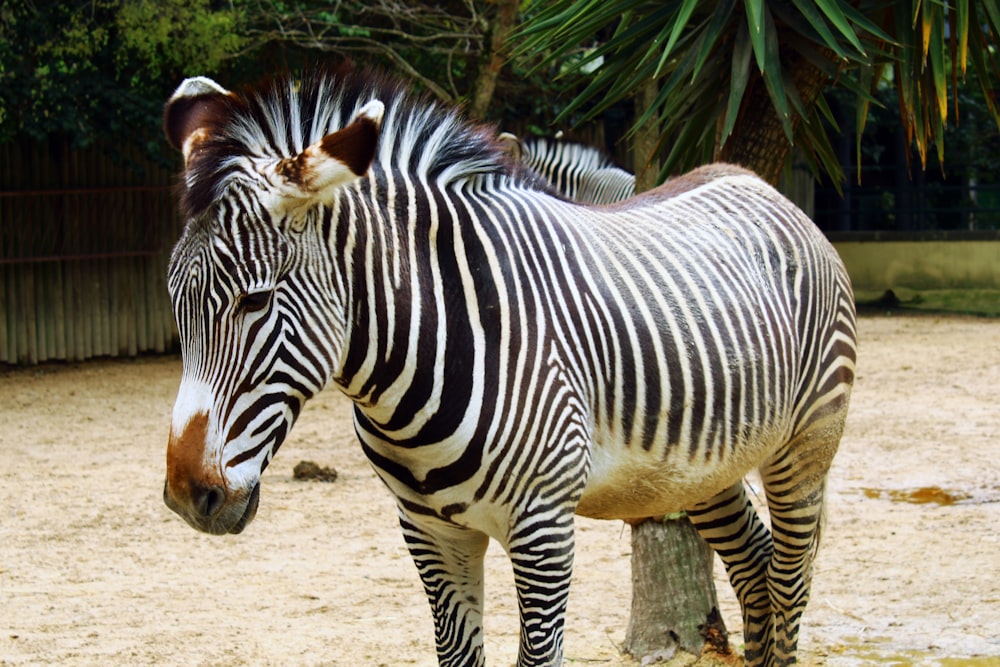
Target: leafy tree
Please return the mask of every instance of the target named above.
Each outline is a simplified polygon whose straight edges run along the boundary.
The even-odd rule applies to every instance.
[[[236,57],[247,46],[247,39],[243,34],[247,20],[246,14],[238,9],[214,9],[208,0],[172,0],[168,2],[132,2],[116,3],[115,27],[119,30],[122,47],[116,54],[120,71],[128,71],[124,58],[137,58],[139,67],[133,69],[133,84],[139,76],[157,79],[182,74],[186,76],[216,70],[223,63]]]
[[[264,51],[282,51],[284,57],[296,58],[297,54],[309,59],[308,54],[336,54],[341,57],[378,64],[417,82],[438,98],[452,103],[466,95],[478,59],[483,53],[489,20],[483,3],[457,1],[427,4],[397,0],[347,1],[334,3],[312,0],[239,0],[248,15],[247,35],[253,49]]]
[[[471,115],[480,118],[492,115],[493,98],[506,58],[506,40],[516,21],[518,0],[448,0],[424,3],[399,0],[349,0],[333,3],[317,0],[233,0],[246,16],[247,51],[259,53],[266,59],[271,54],[284,61],[315,60],[318,54],[336,54],[341,57],[379,65],[415,82],[440,100],[450,103],[468,103]]]
[[[473,116],[497,121],[524,114],[521,101],[542,99],[551,83],[539,75],[519,80],[506,65],[506,42],[517,16],[517,0],[449,0],[422,3],[397,0],[346,0],[335,3],[317,0],[11,0],[0,5],[0,142],[21,138],[83,148],[104,137],[113,146],[123,141],[144,143],[153,155],[163,148],[158,126],[163,102],[183,77],[203,73],[224,79],[228,86],[259,79],[276,70],[293,70],[332,57],[379,65],[403,76],[445,102],[466,104]],[[537,103],[541,124],[552,119],[552,107]]]
[[[20,138],[38,141],[52,141],[75,148],[87,147],[102,137],[143,143],[152,154],[160,154],[159,119],[163,102],[181,77],[203,68],[214,69],[241,48],[240,17],[233,9],[213,10],[208,0],[167,0],[160,2],[137,2],[53,0],[45,2],[10,0],[0,7],[0,142]]]

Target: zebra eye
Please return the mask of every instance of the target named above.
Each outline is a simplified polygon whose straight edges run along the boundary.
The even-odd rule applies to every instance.
[[[264,309],[269,305],[271,298],[271,291],[266,290],[264,291],[251,292],[240,296],[237,303],[238,310],[244,313],[256,312]]]

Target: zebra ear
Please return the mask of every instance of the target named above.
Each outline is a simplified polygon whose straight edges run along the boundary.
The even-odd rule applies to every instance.
[[[374,160],[384,107],[381,101],[372,100],[357,111],[347,126],[326,136],[308,147],[295,157],[282,160],[277,163],[275,170],[287,187],[283,195],[299,201],[304,199],[317,203],[330,200],[337,189],[365,174]]]
[[[497,140],[505,151],[516,161],[521,161],[525,152],[523,142],[515,134],[508,132],[502,132],[497,136]]]
[[[168,141],[172,147],[183,152],[186,163],[195,146],[208,135],[208,130],[225,112],[225,105],[231,93],[209,78],[203,77],[192,77],[182,82],[165,105],[163,121],[164,132]]]

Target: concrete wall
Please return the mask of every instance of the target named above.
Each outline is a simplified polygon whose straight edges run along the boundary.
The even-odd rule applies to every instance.
[[[845,264],[857,293],[869,293],[903,289],[916,291],[931,290],[1000,290],[1000,232],[942,233],[906,234],[882,233],[829,235]]]

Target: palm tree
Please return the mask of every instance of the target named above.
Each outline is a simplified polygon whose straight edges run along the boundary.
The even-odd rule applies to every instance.
[[[720,160],[742,164],[775,184],[795,146],[817,175],[827,173],[837,185],[845,178],[826,129],[837,124],[823,93],[835,87],[849,90],[857,97],[855,128],[859,144],[876,86],[894,86],[905,135],[925,169],[930,149],[943,158],[945,128],[949,120],[958,121],[958,85],[970,68],[983,90],[990,117],[1000,127],[997,103],[1000,62],[997,46],[1000,14],[996,0],[892,0],[530,0],[522,9],[525,20],[514,37],[516,56],[536,60],[536,68],[548,67],[579,92],[561,114],[591,119],[614,104],[633,99],[638,107],[633,130],[638,164],[660,164],[658,180],[707,162]],[[715,600],[711,571],[689,522],[684,519],[633,525],[633,605],[625,649],[639,657],[680,648],[691,650],[691,639],[676,641],[688,629],[703,624]],[[717,638],[725,629],[709,622]],[[660,588],[661,596],[648,595],[649,588]],[[685,600],[671,606],[671,598]]]
[[[916,147],[923,167],[931,147],[944,154],[944,130],[950,115],[957,120],[957,85],[971,66],[986,94],[990,113],[1000,127],[996,96],[1000,72],[1000,55],[996,50],[1000,16],[997,0],[957,0],[953,5],[937,0],[755,0],[707,2],[700,0],[532,0],[525,12],[526,19],[517,36],[517,54],[541,54],[541,66],[558,63],[563,79],[577,82],[584,71],[590,82],[564,110],[565,117],[586,107],[590,118],[618,101],[635,97],[653,80],[659,91],[635,125],[654,124],[658,129],[657,153],[662,162],[661,178],[716,159],[745,165],[775,183],[793,144],[801,149],[817,173],[825,172],[838,181],[844,177],[822,120],[836,123],[822,93],[832,87],[846,88],[858,96],[856,130],[860,139],[876,85],[889,80],[897,92],[905,135]]]

